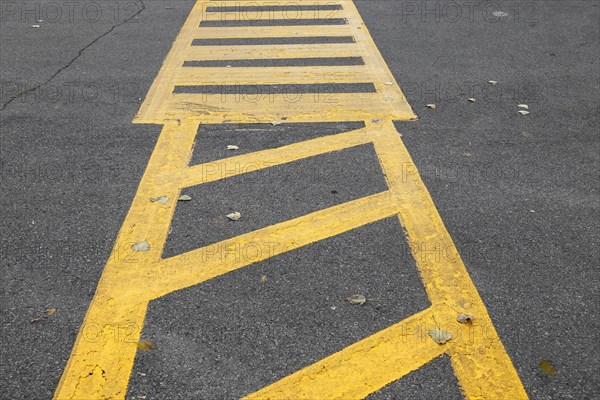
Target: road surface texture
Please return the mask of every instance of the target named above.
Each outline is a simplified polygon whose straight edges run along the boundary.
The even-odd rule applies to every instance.
[[[0,102],[2,213],[0,397],[8,399],[171,399],[296,398],[441,399],[596,399],[600,397],[599,232],[599,2],[587,0],[513,1],[403,1],[384,0],[267,2],[119,1],[5,1],[0,6]],[[435,329],[453,334],[445,344],[434,342]],[[231,40],[258,31],[243,46]],[[472,312],[473,321],[456,322],[461,312]],[[364,295],[365,304],[350,304],[351,295]],[[236,222],[225,216],[234,211],[242,215]]]

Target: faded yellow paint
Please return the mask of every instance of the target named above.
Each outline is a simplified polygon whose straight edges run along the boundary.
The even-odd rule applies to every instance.
[[[158,123],[164,126],[99,283],[54,396],[58,399],[124,399],[148,305],[154,299],[249,265],[396,214],[405,231],[432,306],[246,397],[254,399],[361,399],[445,353],[450,357],[456,375],[467,399],[524,399],[528,397],[451,239],[405,147],[392,123],[392,119],[411,119],[415,117],[351,1],[334,2],[344,7],[331,16],[348,19],[348,24],[338,26],[199,28],[202,17],[219,20],[214,14],[206,16],[206,6],[223,4],[197,1],[134,121],[140,123]],[[338,150],[372,142],[389,187],[386,191],[318,211],[166,259],[161,257],[178,197],[182,189]],[[274,121],[285,117],[287,122],[365,120],[365,128],[189,167],[198,125],[205,123]],[[322,83],[373,82],[376,93],[339,93],[328,101],[315,101],[314,97],[293,103],[280,99],[264,99],[253,104],[221,99],[221,95],[172,94],[175,85]],[[184,60],[287,57],[330,57],[333,53],[363,57],[366,65],[338,67],[202,68],[182,68]],[[274,37],[295,36],[353,35],[357,43],[330,46],[326,45],[191,47],[193,38]],[[454,339],[439,346],[426,333],[435,326],[452,331]],[[151,245],[148,252],[134,252],[130,246],[145,239]],[[456,323],[458,312],[476,316],[471,324]],[[170,199],[164,204],[149,200],[162,195]],[[274,4],[259,0],[248,5]],[[248,253],[238,250],[251,247],[256,251]],[[315,18],[303,13],[302,18]]]
[[[247,122],[268,122],[283,118],[290,122],[366,120],[381,118],[403,120],[416,118],[377,49],[353,3],[349,1],[334,2],[343,6],[343,10],[329,11],[319,11],[323,14],[348,19],[348,24],[298,27],[288,26],[201,27],[202,19],[219,20],[218,16],[204,11],[207,6],[219,6],[228,3],[212,3],[200,1],[195,5],[174,44],[135,119],[137,123],[163,123],[166,119],[192,120],[202,123]],[[300,96],[282,93],[274,96],[203,94],[172,94],[173,87],[179,84],[210,85],[272,83],[284,83],[284,73],[294,71],[286,83],[344,83],[341,77],[349,76],[347,83],[373,83],[378,90],[373,93],[325,93],[307,94]],[[183,67],[184,61],[296,58],[317,58],[340,57],[362,57],[365,65],[334,67],[289,67],[283,69],[248,67],[229,68],[225,66],[206,68]],[[353,36],[356,43],[331,44],[227,46],[191,46],[193,39],[216,38],[282,37],[288,36]],[[275,5],[268,1],[257,1],[246,4],[253,5]],[[313,11],[303,11],[301,18],[314,18]],[[333,2],[318,0],[304,3],[328,5]],[[270,19],[269,13],[263,13],[259,19]],[[275,72],[272,79],[266,74],[271,71]],[[340,72],[338,78],[331,72]],[[236,8],[245,3],[235,3]],[[240,75],[244,79],[233,80]]]

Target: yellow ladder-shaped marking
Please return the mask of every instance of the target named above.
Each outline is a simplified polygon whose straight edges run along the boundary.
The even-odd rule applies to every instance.
[[[209,6],[229,4],[199,1],[191,12],[134,122],[165,125],[105,268],[54,397],[58,399],[123,399],[125,394],[148,304],[154,299],[260,261],[396,214],[403,226],[432,306],[250,395],[251,399],[361,399],[443,354],[448,354],[465,397],[475,399],[523,399],[528,398],[485,308],[402,141],[392,123],[392,119],[413,119],[413,114],[351,1],[310,1],[305,4],[341,4],[333,18],[346,18],[349,24],[332,26],[202,27],[200,22],[217,18],[206,11]],[[388,185],[389,190],[286,221],[166,259],[161,256],[180,191],[184,188],[367,143],[373,143]],[[285,117],[290,121],[337,121],[363,119],[366,128],[188,167],[199,123],[271,121]],[[229,49],[214,45],[206,52],[190,46],[195,38],[238,38],[287,37],[294,36],[354,36],[353,46],[338,46],[336,52],[364,58],[364,66],[335,67],[226,68],[185,69],[183,61],[229,59],[248,56],[254,49],[264,56],[294,58],[326,54],[313,46],[287,46],[286,51],[275,45]],[[313,98],[291,104],[277,97],[257,103],[222,101],[219,95],[173,94],[174,87],[179,85],[231,84],[266,83],[373,82],[377,92],[336,94],[337,103],[316,102]],[[245,248],[249,245],[270,247],[251,255],[223,258],[223,249]],[[436,343],[426,333],[437,326],[452,332],[454,338],[442,346]],[[144,240],[151,244],[149,252],[130,253],[131,244]],[[456,322],[458,312],[476,316],[472,324],[461,324]],[[163,204],[148,199],[167,195],[170,200]],[[315,18],[313,13],[301,14],[297,18]],[[272,6],[274,2],[251,2],[252,6],[267,4]],[[288,243],[286,247],[271,247],[270,243]]]
[[[400,120],[411,119],[415,117],[377,49],[353,3],[347,0],[335,2],[318,0],[294,3],[300,5],[341,5],[341,10],[298,11],[289,13],[301,19],[328,18],[342,18],[348,22],[342,25],[302,26],[275,26],[203,27],[201,22],[231,18],[227,13],[221,19],[205,9],[219,5],[232,5],[240,7],[246,3],[210,2],[198,2],[190,14],[136,118],[137,123],[163,123],[167,119],[193,120],[202,123],[245,122],[268,122],[285,116],[288,122],[304,122],[385,118]],[[173,87],[180,85],[204,85],[263,84],[285,83],[304,84],[331,83],[333,91],[338,83],[372,83],[377,91],[373,93],[315,93],[302,95],[242,96],[215,94],[173,94]],[[184,62],[255,59],[296,59],[307,58],[362,57],[364,65],[356,65],[266,68],[249,67],[229,68],[225,66],[204,68],[185,67]],[[192,46],[194,39],[256,38],[348,36],[354,38],[354,43],[255,45],[231,46]],[[270,19],[279,17],[277,12],[248,13],[239,12],[238,17]],[[254,1],[247,5],[272,7],[275,3],[267,1]]]

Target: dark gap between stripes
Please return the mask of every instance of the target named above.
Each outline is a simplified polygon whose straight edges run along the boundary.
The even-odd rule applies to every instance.
[[[311,5],[303,5],[291,4],[289,5],[283,5],[279,6],[275,5],[257,6],[210,6],[206,8],[206,12],[242,12],[246,11],[249,12],[272,11],[317,11],[324,10],[322,11],[342,10],[342,5],[338,4],[333,4],[321,5],[317,4]]]
[[[346,25],[348,21],[344,18],[322,18],[320,19],[278,19],[256,20],[234,20],[212,21],[202,21],[199,26],[201,27],[233,27],[256,26],[299,26],[322,25]]]
[[[364,65],[364,60],[360,57],[316,57],[314,58],[288,58],[266,59],[252,59],[230,60],[194,60],[184,61],[183,67],[272,67],[292,67],[325,66],[349,66]]]
[[[197,85],[175,86],[173,92],[175,94],[275,94],[299,94],[322,93],[373,93],[377,91],[372,83],[321,83],[319,84],[251,84],[229,85]]]
[[[284,44],[288,45],[299,44],[327,44],[350,43],[355,43],[354,37],[350,36],[311,36],[307,37],[270,37],[248,38],[218,38],[194,39],[192,43],[193,46],[224,46],[229,45],[233,46],[254,45],[279,45]]]

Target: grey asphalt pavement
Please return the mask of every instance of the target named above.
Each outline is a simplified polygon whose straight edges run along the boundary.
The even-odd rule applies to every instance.
[[[457,2],[357,0],[356,4],[381,53],[420,119],[396,124],[490,314],[531,399],[600,399],[600,341],[599,114],[599,1],[578,0]],[[131,123],[194,1],[135,1],[81,2],[15,1],[0,3],[0,142],[2,198],[0,291],[2,312],[0,397],[8,399],[51,399],[101,273],[160,132],[160,126]],[[132,399],[225,399],[241,397],[430,305],[397,221],[387,219],[264,261],[151,302],[142,336],[157,344],[157,349],[138,353],[127,396]],[[173,254],[383,190],[382,177],[373,152],[351,149],[275,168],[266,174],[278,182],[265,183],[264,169],[237,180],[189,189],[195,199],[203,198],[201,213],[190,204],[179,205],[165,254]],[[315,130],[326,134],[344,131],[341,125],[203,126],[198,134],[206,145],[195,150],[192,164],[216,159],[223,144],[243,139],[249,152],[314,137]],[[372,395],[368,399],[453,399],[462,398],[448,358],[443,357]],[[225,226],[207,216],[243,206],[263,219],[259,225]],[[377,300],[355,308],[343,300],[356,292]],[[537,365],[545,358],[553,363],[558,374],[549,377]],[[519,103],[529,104],[529,115],[519,115]],[[56,315],[44,316],[45,307],[56,307]]]

